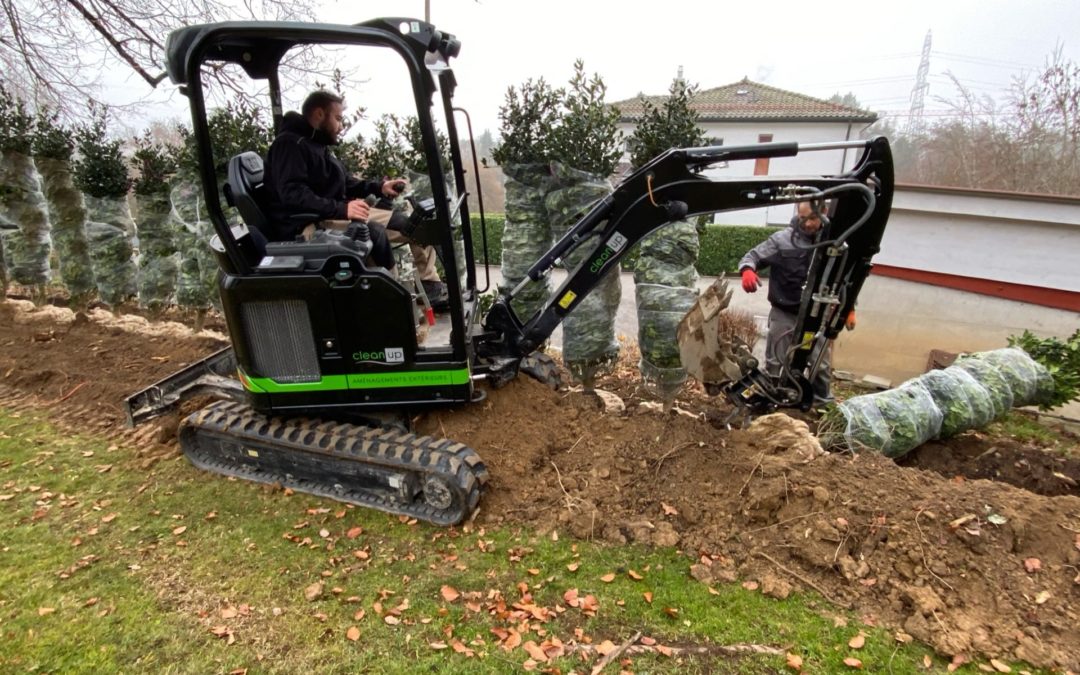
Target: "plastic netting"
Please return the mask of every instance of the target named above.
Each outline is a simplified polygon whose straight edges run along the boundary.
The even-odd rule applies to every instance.
[[[610,266],[600,283],[568,314],[563,323],[563,360],[574,379],[591,388],[596,376],[608,370],[618,359],[619,345],[615,337],[615,319],[621,296],[621,280],[618,264]],[[595,202],[610,194],[612,187],[605,177],[553,163],[552,168],[553,185],[545,198],[545,208],[555,242],[561,238]],[[563,267],[569,271],[576,269],[595,247],[597,239],[589,238],[563,258]]]
[[[931,371],[904,383],[898,388],[874,394],[852,397],[826,411],[819,426],[819,434],[824,446],[855,451],[874,450],[891,457],[899,457],[931,439],[950,437],[967,430],[979,428],[1002,416],[1013,407],[1040,403],[1052,391],[1053,381],[1051,374],[1021,349],[1008,348],[987,352],[963,355],[948,369]]]
[[[53,241],[59,262],[61,279],[76,306],[86,303],[96,290],[86,231],[86,209],[82,194],[74,185],[70,161],[43,157],[36,157],[35,161],[42,178],[43,191],[48,205]]]
[[[170,196],[170,221],[180,256],[176,292],[177,304],[181,307],[205,311],[212,303],[212,297],[217,294],[216,284],[217,264],[209,245],[212,231],[205,207],[203,192],[195,179],[189,176],[180,176],[172,181]]]
[[[136,199],[138,211],[137,227],[139,251],[138,296],[140,306],[156,311],[161,311],[173,302],[180,264],[175,235],[170,217],[171,208],[169,194],[165,194],[138,195]]]
[[[687,220],[670,223],[644,238],[640,245],[640,255],[634,270],[641,356],[640,368],[645,388],[666,402],[672,400],[688,377],[681,363],[677,335],[678,324],[697,298],[696,282],[699,277],[695,267],[699,251],[699,238],[695,226]]]
[[[132,240],[134,228],[125,198],[100,198],[84,195],[86,201],[88,220],[86,228],[94,277],[100,299],[109,306],[114,308],[137,294],[137,271]]]
[[[501,266],[503,290],[510,291],[526,278],[528,268],[550,248],[552,240],[552,232],[545,205],[545,199],[553,184],[550,164],[523,164],[503,167],[505,178],[505,220],[502,241],[502,261]],[[540,281],[527,284],[511,302],[514,310],[523,320],[533,315],[552,292],[549,278]]]
[[[6,151],[0,159],[0,210],[8,221],[19,229],[4,229],[0,234],[4,238],[5,260],[9,280],[26,286],[44,286],[50,279],[50,265],[49,260],[51,247],[50,232],[44,197],[32,157],[19,152]]]

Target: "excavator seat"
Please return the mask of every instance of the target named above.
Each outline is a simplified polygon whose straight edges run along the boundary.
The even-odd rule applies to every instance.
[[[264,234],[270,224],[262,207],[265,202],[264,165],[263,159],[255,152],[247,151],[232,157],[227,166],[227,182],[224,189],[227,203],[238,210],[244,223]]]

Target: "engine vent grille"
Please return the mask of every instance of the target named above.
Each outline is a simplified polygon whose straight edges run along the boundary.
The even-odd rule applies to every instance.
[[[255,373],[282,383],[302,383],[319,381],[321,376],[313,333],[306,303],[301,300],[247,302],[241,305],[241,315],[253,363]]]

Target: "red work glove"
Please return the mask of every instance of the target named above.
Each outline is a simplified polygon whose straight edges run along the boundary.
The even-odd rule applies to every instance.
[[[848,331],[854,330],[856,326],[856,314],[854,309],[849,312],[846,320],[845,327]]]
[[[752,293],[756,291],[760,284],[759,278],[754,269],[746,268],[741,272],[742,282],[742,287],[745,292]]]

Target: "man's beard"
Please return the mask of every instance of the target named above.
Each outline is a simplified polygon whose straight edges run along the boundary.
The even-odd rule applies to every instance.
[[[319,126],[318,131],[322,133],[327,141],[329,145],[336,145],[340,143],[340,135],[331,133],[327,128],[325,121],[324,123]]]

